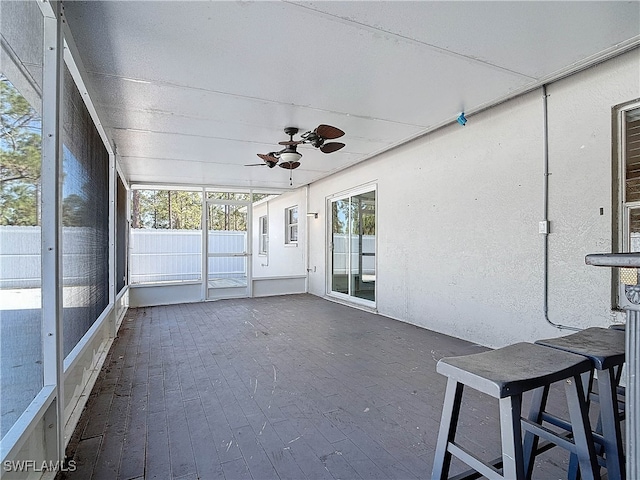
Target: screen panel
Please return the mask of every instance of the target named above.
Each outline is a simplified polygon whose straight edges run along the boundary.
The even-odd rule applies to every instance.
[[[64,356],[66,357],[108,305],[109,265],[109,156],[78,89],[67,67],[65,65],[63,103],[63,169],[62,198],[63,290],[63,326]]]

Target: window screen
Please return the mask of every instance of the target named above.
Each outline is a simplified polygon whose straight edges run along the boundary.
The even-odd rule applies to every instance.
[[[65,65],[63,105],[63,181],[62,185],[63,255],[63,294],[64,320],[63,327],[64,353],[66,357],[108,305],[109,265],[108,257],[109,221],[109,200],[108,177],[109,155],[69,71]]]
[[[117,179],[116,220],[116,228],[117,232],[116,243],[116,291],[119,292],[128,284],[127,275],[127,270],[128,232],[129,224],[127,214],[127,190],[119,175]]]

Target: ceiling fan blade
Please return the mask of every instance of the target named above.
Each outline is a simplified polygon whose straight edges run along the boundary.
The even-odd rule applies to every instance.
[[[256,164],[246,164],[243,166],[265,166],[269,164],[264,163],[258,163]]]
[[[341,137],[346,133],[339,129],[339,128],[328,125],[322,124],[316,128],[315,133],[319,136],[325,139],[335,139]]]
[[[291,170],[298,168],[301,165],[300,162],[283,162],[278,165],[282,168],[283,168]]]
[[[320,147],[320,150],[324,153],[329,154],[327,153],[332,153],[344,147],[345,145],[344,143],[336,142],[331,142],[325,144]]]
[[[277,163],[278,161],[279,160],[275,157],[271,155],[263,154],[257,154],[257,156],[261,158],[263,160],[268,163]]]
[[[303,143],[302,141],[282,141],[277,143],[279,143],[279,145],[288,146],[294,146]]]

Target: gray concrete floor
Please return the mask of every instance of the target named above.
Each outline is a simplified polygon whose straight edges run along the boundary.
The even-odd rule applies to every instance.
[[[285,296],[132,309],[127,314],[68,447],[68,456],[77,462],[77,470],[64,476],[69,479],[317,479],[422,479],[430,477],[446,379],[435,372],[436,361],[444,356],[462,355],[485,350],[480,346],[309,295]],[[464,396],[457,442],[489,460],[499,455],[499,427],[495,400],[470,390]],[[569,454],[557,448],[537,458],[534,478],[565,479]],[[454,460],[452,473],[466,469]],[[561,398],[552,391],[550,405]]]

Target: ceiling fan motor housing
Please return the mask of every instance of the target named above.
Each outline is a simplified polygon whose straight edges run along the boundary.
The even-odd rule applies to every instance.
[[[310,143],[316,148],[318,148],[322,146],[324,142],[323,138],[318,136],[315,134],[311,134],[310,137]]]

